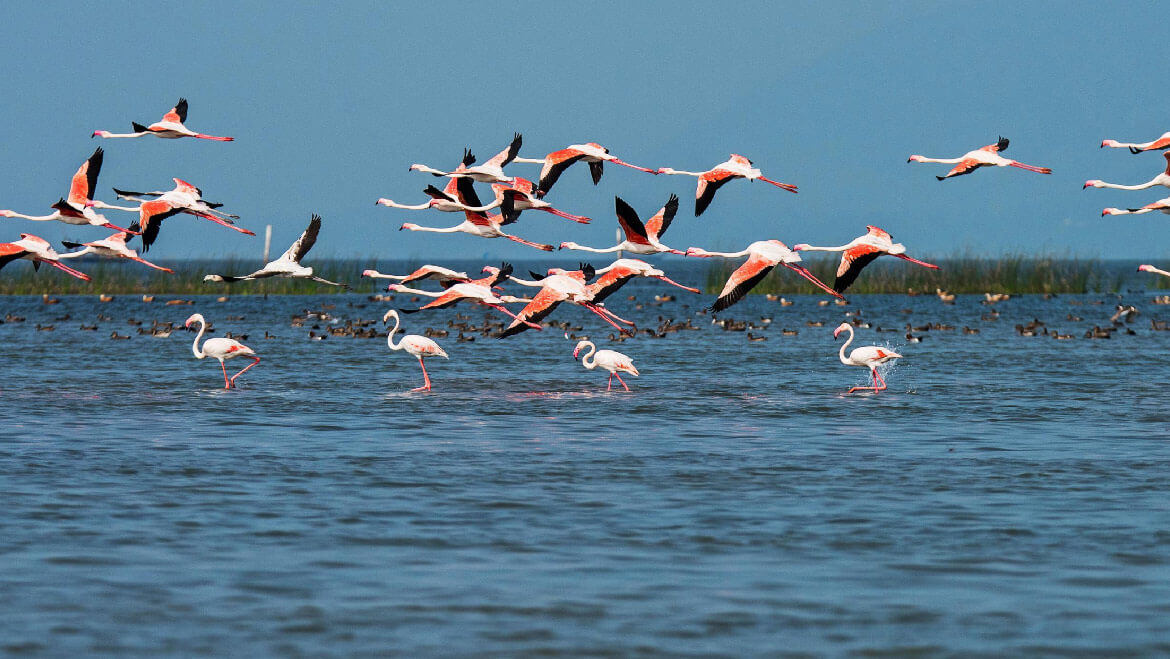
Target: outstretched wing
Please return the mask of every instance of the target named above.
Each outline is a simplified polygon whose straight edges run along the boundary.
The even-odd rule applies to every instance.
[[[629,204],[619,197],[615,196],[615,210],[618,221],[623,230],[628,242],[644,245],[650,245],[649,241],[647,237],[647,230],[638,217],[636,212]]]
[[[843,252],[841,261],[837,271],[833,289],[839,293],[843,293],[856,279],[863,269],[883,253],[880,249],[871,245],[858,245]]]
[[[666,232],[673,220],[677,212],[679,204],[679,198],[675,193],[671,195],[664,207],[657,213],[645,222],[645,227],[647,234],[659,238]]]
[[[309,252],[315,243],[321,226],[321,216],[313,214],[310,222],[307,228],[301,235],[280,258],[279,260],[290,261],[298,264],[304,256]]]
[[[775,266],[775,262],[754,254],[746,262],[733,272],[719,296],[710,307],[711,311],[719,312],[735,304],[764,278]]]
[[[505,338],[521,332],[529,328],[525,322],[538,323],[545,318],[565,299],[564,294],[546,287],[541,290],[517,315],[518,320],[515,320],[499,334],[498,338]]]
[[[717,190],[737,175],[733,172],[721,169],[714,169],[701,175],[698,180],[696,192],[695,217],[700,216],[710,204]]]
[[[96,185],[104,157],[104,150],[99,146],[86,162],[81,165],[73,177],[71,183],[70,191],[67,199],[72,204],[82,208],[92,198],[96,190]]]
[[[536,196],[541,197],[545,196],[561,175],[568,167],[582,158],[584,154],[574,149],[563,149],[547,155],[540,176],[537,186],[537,192]]]

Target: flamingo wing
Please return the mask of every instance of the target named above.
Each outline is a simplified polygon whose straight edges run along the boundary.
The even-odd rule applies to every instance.
[[[515,271],[511,263],[503,262],[499,270],[486,284],[488,288],[496,286],[503,282]]]
[[[181,212],[182,209],[173,207],[166,201],[148,201],[140,204],[140,217],[138,223],[141,229],[142,251],[145,254],[156,240],[159,233],[162,221]]]
[[[541,290],[517,315],[517,320],[515,320],[499,334],[498,338],[505,338],[522,332],[530,327],[524,321],[538,323],[549,315],[566,298],[565,294],[546,287]]]
[[[722,169],[715,169],[705,173],[699,177],[696,193],[695,216],[700,216],[710,204],[717,190],[738,175],[734,172]]]
[[[591,297],[591,301],[595,303],[600,303],[619,289],[632,279],[635,273],[627,268],[618,267],[608,271],[600,278],[588,286],[587,290]]]
[[[937,180],[942,180],[946,178],[969,174],[985,164],[973,158],[968,158],[963,160],[953,168],[944,176],[936,176]]]
[[[22,258],[29,253],[25,247],[14,243],[0,243],[0,268],[15,260]]]
[[[188,110],[188,101],[184,98],[180,98],[174,107],[163,116],[162,121],[180,123],[184,123],[186,119]]]
[[[626,202],[619,197],[615,197],[615,210],[618,221],[626,237],[626,240],[632,243],[643,245],[649,245],[646,228],[638,217],[636,211]]]
[[[592,161],[588,163],[592,180],[595,185],[599,184],[604,172],[604,161],[599,160],[597,161]]]
[[[522,143],[522,137],[520,133],[514,133],[514,137],[508,148],[495,155],[484,164],[488,166],[494,166],[502,168],[512,162],[520,150]]]
[[[537,185],[537,197],[543,197],[557,181],[565,169],[582,158],[584,154],[575,149],[563,149],[547,155]]]
[[[104,150],[99,146],[86,162],[82,164],[72,178],[70,190],[67,200],[71,204],[83,208],[88,200],[93,198],[96,188],[97,179],[101,168],[104,156]]]
[[[1162,137],[1150,143],[1146,146],[1139,148],[1136,152],[1155,150],[1161,150],[1170,147],[1170,137]]]
[[[672,222],[677,212],[679,204],[679,198],[675,193],[671,195],[664,207],[657,213],[645,222],[645,227],[647,234],[652,235],[656,238],[660,238],[666,231]]]
[[[306,229],[301,235],[280,258],[279,260],[291,261],[298,264],[304,256],[308,253],[315,244],[321,225],[321,219],[320,215],[312,214],[310,223]]]
[[[871,245],[859,245],[848,249],[843,252],[841,262],[838,268],[833,289],[842,294],[856,279],[862,269],[884,253],[883,251]]]
[[[456,200],[454,196],[447,191],[441,190],[432,185],[428,185],[424,190],[424,193],[433,199],[444,201],[456,202]],[[457,179],[453,179],[448,183],[447,187],[454,190]]]
[[[733,272],[719,296],[711,306],[711,310],[716,312],[721,311],[735,304],[754,287],[775,267],[776,263],[759,255],[753,254],[746,262]]]

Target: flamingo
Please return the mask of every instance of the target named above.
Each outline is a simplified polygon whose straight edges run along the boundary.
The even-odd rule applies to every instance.
[[[760,169],[756,168],[751,160],[738,154],[731,154],[729,159],[706,171],[694,172],[664,168],[658,170],[658,174],[695,176],[699,178],[696,191],[695,216],[700,216],[710,204],[716,192],[723,185],[734,178],[745,178],[749,180],[761,180],[793,193],[799,192],[797,186],[772,180],[763,176]]]
[[[513,177],[511,185],[493,184],[492,188],[496,198],[495,205],[501,206],[505,224],[516,220],[522,211],[530,209],[542,211],[583,224],[587,224],[592,220],[587,217],[570,214],[557,209],[550,204],[534,196],[534,185],[530,180],[519,177]]]
[[[424,378],[424,385],[411,391],[431,391],[431,383],[422,358],[429,356],[448,358],[447,353],[432,339],[412,334],[403,335],[397,344],[393,342],[393,337],[399,328],[400,319],[397,310],[391,309],[383,316],[383,322],[387,322],[390,318],[394,318],[395,325],[387,334],[387,345],[392,350],[404,350],[418,359]]]
[[[650,277],[659,279],[669,284],[697,294],[701,292],[699,289],[686,286],[678,283],[665,276],[664,272],[655,268],[645,261],[624,258],[616,260],[607,267],[595,270],[595,274],[601,275],[596,281],[586,287],[593,303],[600,303],[619,289],[634,277]]]
[[[585,284],[588,279],[592,279],[595,274],[593,267],[583,263],[578,271],[568,271],[557,268],[549,269],[546,277],[535,275],[536,281],[524,280],[509,276],[510,280],[521,285],[542,288],[521,311],[517,316],[517,320],[504,329],[496,338],[505,338],[519,333],[548,316],[562,302],[567,301],[584,307],[597,315],[623,334],[632,335],[631,331],[616,324],[615,320],[633,326],[632,322],[623,319],[593,301],[593,295]]]
[[[202,198],[202,190],[178,178],[173,178],[176,185],[174,189],[162,192],[133,192],[113,189],[120,199],[140,202],[138,207],[126,207],[108,204],[100,201],[93,201],[90,205],[99,208],[136,212],[140,215],[138,223],[143,229],[143,252],[147,251],[156,238],[162,220],[181,212],[203,218],[243,234],[254,236],[254,232],[235,225],[233,221],[237,216],[217,210],[224,204],[208,202]]]
[[[543,165],[538,182],[536,196],[544,197],[566,169],[573,164],[579,161],[588,163],[594,185],[598,184],[604,172],[604,163],[608,162],[653,174],[660,173],[655,170],[638,166],[625,162],[610,154],[609,149],[596,143],[591,142],[583,144],[574,144],[560,150],[550,153],[543,158],[537,159],[516,157],[512,160],[518,163],[531,163]]]
[[[663,245],[660,241],[660,237],[669,227],[677,212],[679,201],[677,195],[672,194],[665,205],[643,225],[636,212],[629,204],[619,197],[615,196],[615,210],[618,222],[627,238],[611,248],[593,248],[580,245],[574,242],[562,242],[559,248],[599,253],[618,252],[628,252],[636,254],[650,254],[666,252],[683,255],[684,252]]]
[[[596,350],[596,346],[589,340],[580,340],[572,353],[575,360],[582,349],[588,348],[588,352],[581,357],[582,366],[591,370],[599,366],[610,373],[606,392],[611,391],[613,377],[617,378],[627,392],[631,391],[617,372],[624,372],[636,376],[640,375],[630,357],[622,353],[611,350]]]
[[[509,146],[482,164],[473,166],[467,162],[463,167],[452,172],[446,172],[421,164],[412,164],[409,169],[413,171],[422,171],[437,176],[443,176],[455,178],[469,178],[475,181],[490,183],[509,183],[513,179],[504,174],[503,167],[511,163],[519,151],[522,141],[522,136],[516,132],[512,141]],[[468,154],[465,150],[465,161]]]
[[[449,307],[464,299],[473,300],[495,309],[528,326],[539,330],[543,329],[537,324],[521,320],[518,316],[501,305],[508,303],[526,303],[532,300],[507,295],[496,296],[492,288],[510,276],[513,270],[510,264],[504,263],[500,269],[488,265],[482,270],[490,275],[477,280],[467,280],[450,285],[445,291],[437,293],[407,287],[402,284],[390,284],[387,289],[391,291],[420,295],[437,299],[415,310],[401,310],[405,313],[413,313],[427,309]]]
[[[31,216],[8,210],[0,210],[0,217],[19,218],[35,221],[59,221],[73,225],[87,225],[100,226],[121,232],[136,233],[110,223],[106,218],[92,210],[91,203],[104,157],[104,150],[99,147],[79,168],[71,179],[70,191],[67,198],[63,198],[51,206],[56,212],[43,216]]]
[[[226,276],[211,274],[205,276],[204,281],[230,283],[274,277],[306,279],[330,285],[348,288],[346,284],[333,282],[314,275],[312,267],[303,266],[300,262],[315,244],[321,227],[322,218],[314,213],[307,228],[295,242],[277,259],[269,262],[262,268],[250,274],[241,276]]]
[[[755,241],[742,251],[733,253],[713,252],[694,247],[689,248],[686,252],[686,256],[735,258],[742,256],[749,256],[748,260],[736,270],[732,274],[710,309],[717,312],[732,306],[761,281],[777,265],[781,265],[795,272],[834,297],[844,299],[842,295],[827,286],[818,279],[805,267],[797,264],[801,261],[801,257],[779,240]]]
[[[39,269],[40,263],[46,263],[84,281],[90,281],[90,276],[66,266],[59,261],[60,256],[51,247],[49,242],[37,236],[30,234],[21,234],[21,239],[17,241],[8,243],[0,243],[0,268],[17,259],[31,260],[35,269]]]
[[[60,254],[58,258],[74,258],[89,254],[95,254],[106,257],[127,259],[141,263],[154,269],[169,273],[174,273],[171,269],[154,264],[139,257],[136,251],[128,248],[126,243],[133,235],[129,233],[117,232],[104,239],[85,243],[62,241],[63,246],[72,249],[83,248],[78,251]]]
[[[887,389],[886,384],[877,371],[878,366],[891,360],[900,358],[903,356],[888,349],[875,346],[864,346],[856,348],[846,357],[846,349],[854,339],[854,329],[850,323],[842,323],[834,331],[833,335],[836,339],[840,333],[847,330],[850,338],[841,346],[839,353],[840,361],[846,365],[862,366],[870,369],[873,380],[873,386],[862,386],[852,387],[847,393],[853,393],[860,390],[871,390],[875,392]]]
[[[1124,148],[1128,148],[1132,154],[1136,154],[1150,150],[1162,150],[1170,147],[1170,132],[1166,132],[1156,139],[1152,141],[1144,143],[1124,143],[1109,139],[1103,140],[1100,147]]]
[[[411,223],[404,223],[399,230],[407,230],[442,233],[462,232],[486,238],[494,238],[501,237],[545,251],[553,251],[553,246],[532,242],[504,232],[499,228],[506,223],[500,214],[490,216],[481,212],[465,211],[465,221],[453,227],[443,228],[424,227]],[[477,207],[481,205],[472,187],[473,183],[470,178],[458,178],[459,202]]]
[[[409,274],[400,276],[381,273],[373,269],[362,270],[361,277],[399,280],[402,285],[426,279],[433,279],[443,282],[453,281],[464,282],[471,280],[466,272],[459,272],[440,266],[425,264]]]
[[[842,259],[838,268],[833,289],[842,294],[855,280],[863,268],[883,254],[888,254],[931,269],[938,269],[938,266],[909,257],[905,253],[905,246],[900,243],[893,243],[891,235],[877,226],[867,225],[867,233],[843,245],[834,247],[816,247],[805,244],[793,245],[793,251],[842,251]]]
[[[386,198],[379,198],[375,204],[405,210],[423,210],[432,208],[442,212],[462,212],[466,211],[479,212],[485,212],[500,206],[499,202],[487,206],[477,207],[468,206],[458,201],[457,179],[451,178],[442,191],[430,184],[423,192],[432,198],[424,204],[412,205],[402,204]],[[458,173],[466,171],[468,166],[475,162],[475,157],[469,150],[465,149],[463,159],[454,172]]]
[[[158,122],[147,126],[132,122],[133,133],[123,134],[117,134],[102,130],[94,131],[91,137],[114,138],[137,138],[146,135],[153,135],[161,138],[172,139],[186,137],[191,137],[225,142],[234,141],[234,138],[208,135],[195,132],[184,126],[187,117],[188,103],[185,98],[180,98],[176,105]]]
[[[200,327],[192,346],[193,355],[199,359],[211,357],[219,360],[224,375],[225,389],[233,388],[238,377],[260,362],[260,357],[256,355],[252,349],[233,339],[220,337],[206,339],[201,349],[199,342],[203,335],[207,325],[203,316],[196,312],[186,320],[185,327],[189,328],[194,323],[199,323]],[[239,356],[248,356],[254,361],[229,379],[226,372],[225,360],[233,358]]]
[[[1143,264],[1138,267],[1138,272],[1149,272],[1163,276],[1170,277],[1170,272],[1163,270],[1158,269],[1151,265],[1147,264]]]
[[[1158,185],[1170,188],[1170,150],[1162,153],[1167,161],[1167,166],[1165,171],[1159,174],[1146,183],[1134,185],[1123,185],[1107,183],[1100,180],[1089,180],[1085,182],[1082,189],[1090,187],[1126,190],[1139,190],[1148,188]]]
[[[919,155],[911,155],[906,162],[914,162],[956,164],[957,165],[944,176],[935,176],[940,181],[951,177],[969,174],[982,166],[995,166],[999,167],[1010,166],[1030,171],[1045,174],[1052,174],[1051,168],[1033,166],[1002,157],[1000,153],[1008,148],[1009,140],[1001,136],[995,144],[991,144],[969,152],[958,158],[943,159],[929,158]]]
[[[1104,208],[1101,214],[1102,216],[1111,215],[1138,214],[1142,214],[1157,211],[1170,215],[1170,197],[1167,197],[1138,208],[1118,209],[1120,208]]]

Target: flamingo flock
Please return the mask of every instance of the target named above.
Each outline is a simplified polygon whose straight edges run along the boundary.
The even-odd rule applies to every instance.
[[[620,254],[647,256],[666,253],[688,257],[747,259],[735,269],[707,311],[722,312],[737,303],[778,266],[791,271],[840,301],[867,265],[884,254],[935,270],[937,266],[908,256],[906,247],[880,227],[868,225],[864,234],[839,246],[816,246],[803,242],[790,246],[778,239],[755,240],[739,251],[723,252],[692,246],[680,251],[661,242],[678,217],[679,199],[676,193],[644,221],[629,203],[615,195],[613,212],[625,239],[610,247],[590,247],[566,240],[555,246],[526,239],[511,232],[524,210],[537,210],[584,225],[592,219],[554,206],[547,198],[558,180],[576,162],[586,163],[594,185],[600,181],[607,163],[654,175],[696,177],[694,217],[710,209],[718,190],[734,179],[759,180],[793,194],[799,187],[769,178],[747,157],[737,154],[705,171],[644,167],[621,160],[597,142],[574,144],[539,158],[522,157],[523,136],[516,132],[504,148],[480,165],[469,148],[451,170],[415,163],[408,170],[447,179],[442,188],[427,184],[423,204],[403,204],[382,196],[375,204],[400,211],[433,211],[464,214],[462,223],[441,228],[406,221],[399,230],[471,235],[482,238],[502,238],[543,251],[570,250],[600,254],[619,252],[619,259],[600,268],[584,262],[574,269],[552,268],[527,280],[514,276],[512,265],[486,266],[480,279],[441,265],[428,264],[402,276],[365,269],[360,276],[395,280],[386,290],[433,298],[417,308],[393,308],[384,313],[383,322],[395,321],[387,333],[387,348],[416,356],[425,382],[413,391],[432,391],[432,383],[423,358],[449,355],[431,338],[406,333],[395,343],[402,313],[413,314],[469,301],[490,307],[513,320],[496,335],[503,340],[529,330],[543,330],[545,321],[563,302],[584,307],[623,336],[633,336],[635,325],[606,306],[606,300],[634,277],[649,277],[697,295],[700,290],[672,280],[661,267]],[[47,264],[83,281],[90,277],[61,261],[91,255],[128,260],[165,272],[173,271],[143,259],[128,243],[138,237],[143,254],[159,239],[163,220],[182,214],[192,215],[246,235],[256,234],[234,223],[239,217],[221,210],[223,204],[206,201],[200,188],[175,177],[172,190],[136,192],[113,188],[119,199],[137,204],[124,207],[98,200],[97,181],[106,152],[98,147],[73,174],[68,195],[52,205],[54,213],[40,217],[0,209],[0,217],[101,227],[116,232],[101,240],[63,243],[70,252],[57,253],[46,240],[24,232],[16,242],[0,243],[0,268],[18,259]],[[230,285],[273,277],[300,278],[335,287],[348,287],[345,283],[325,280],[301,263],[316,242],[324,221],[313,213],[308,226],[284,254],[252,273],[232,275],[206,274],[204,282]],[[235,387],[238,378],[261,361],[254,351],[235,339],[219,337],[201,341],[210,324],[198,312],[187,319],[185,327],[200,326],[191,349],[195,357],[219,360],[226,390]],[[1010,140],[1001,136],[994,142],[955,158],[932,158],[914,154],[906,161],[954,165],[939,181],[970,174],[982,167],[1011,167],[1048,175],[1053,170],[1003,157]],[[133,122],[130,134],[96,130],[90,137],[108,139],[152,136],[165,139],[191,138],[230,143],[234,138],[200,133],[186,127],[189,103],[182,97],[159,121],[147,126]],[[903,356],[884,346],[863,346],[845,354],[854,337],[854,325],[844,322],[832,334],[850,333],[838,352],[841,363],[869,368],[872,386],[854,386],[846,393],[883,391],[888,387],[878,368]],[[631,357],[611,350],[599,350],[591,340],[580,340],[571,354],[587,369],[601,368],[609,373],[608,392],[615,376],[626,392],[630,388],[619,374],[640,375]],[[821,281],[802,264],[801,252],[841,252],[841,261],[832,287]],[[1156,186],[1170,187],[1170,151],[1165,151],[1166,169],[1144,184],[1122,185],[1089,179],[1082,187],[1140,190]],[[1101,147],[1127,148],[1134,154],[1170,148],[1170,132],[1144,144],[1104,140]],[[1170,214],[1170,197],[1135,208],[1106,208],[1102,215],[1138,214],[1159,211]],[[98,210],[137,212],[137,220],[128,228],[113,225]],[[504,171],[525,163],[542,165],[535,181]],[[243,356],[254,361],[229,378],[224,361]],[[538,289],[528,296],[509,295],[503,288],[511,285]],[[474,185],[489,184],[493,202],[484,205]],[[407,286],[425,281],[438,281],[441,291]],[[1170,276],[1167,272],[1143,264],[1140,270]]]

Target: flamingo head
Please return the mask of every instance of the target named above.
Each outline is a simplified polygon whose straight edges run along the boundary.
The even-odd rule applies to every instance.
[[[707,252],[701,248],[695,247],[690,247],[684,252],[684,256],[705,257],[710,256]]]
[[[392,200],[385,198],[378,198],[374,204],[377,205],[389,206]]]
[[[1100,187],[1103,181],[1097,180],[1087,180],[1083,185],[1082,189],[1085,189],[1089,187]]]
[[[215,274],[210,274],[204,276],[203,281],[208,282],[223,282],[224,280],[222,276]]]
[[[576,359],[579,353],[585,346],[590,343],[586,340],[582,340],[577,343],[573,352],[573,358]]]
[[[416,230],[418,227],[418,225],[410,223],[404,223],[399,230]]]
[[[387,323],[390,318],[399,318],[397,310],[391,309],[384,314],[382,321]]]
[[[841,332],[848,330],[852,331],[852,326],[848,323],[843,323],[834,330],[833,334],[834,338],[837,338]]]
[[[0,217],[13,217],[13,211],[9,210],[0,210]]]
[[[386,290],[394,292],[400,292],[405,286],[397,283],[393,283],[388,285]]]
[[[1154,265],[1146,264],[1142,264],[1136,269],[1140,272],[1151,272],[1155,271]]]
[[[558,247],[558,249],[575,249],[578,245],[575,243],[570,241],[566,241],[561,243]]]
[[[1120,212],[1120,209],[1114,208],[1105,208],[1101,213],[1102,216],[1112,215]]]
[[[915,154],[910,156],[909,157],[907,161],[908,162],[920,162],[922,161],[924,157],[920,155]]]
[[[361,277],[373,277],[376,273],[378,271],[370,269],[362,270]]]
[[[203,315],[196,313],[190,316],[184,323],[184,327],[188,328],[196,322],[204,321]]]
[[[792,250],[795,251],[801,251],[808,248],[809,246],[808,244],[802,243],[801,244],[797,244],[793,245]]]
[[[105,138],[110,134],[108,131],[100,130],[96,130],[91,134],[91,139],[95,137],[101,137]]]
[[[1107,147],[1116,147],[1120,145],[1118,141],[1110,139],[1102,140],[1100,147],[1102,148]]]

